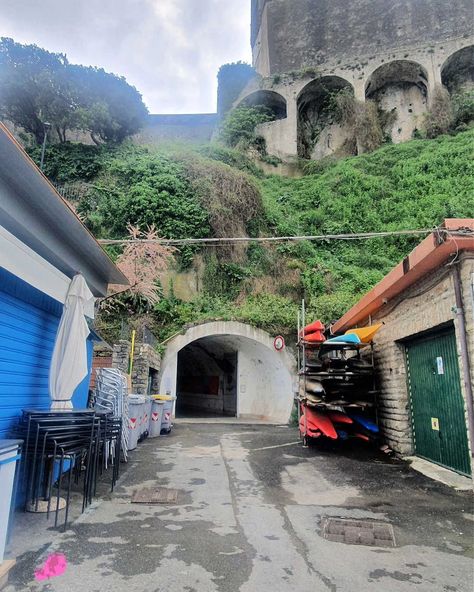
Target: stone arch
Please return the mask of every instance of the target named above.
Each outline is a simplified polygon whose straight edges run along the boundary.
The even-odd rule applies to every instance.
[[[287,101],[282,95],[274,91],[264,90],[258,90],[246,96],[238,103],[237,107],[254,107],[261,106],[267,108],[272,114],[275,120],[278,120],[287,118]]]
[[[366,84],[366,99],[375,101],[380,109],[385,115],[384,130],[391,138],[394,143],[402,142],[412,138],[415,130],[419,129],[427,110],[428,96],[428,74],[425,68],[417,62],[405,60],[397,60],[381,65],[369,77]]]
[[[302,89],[297,98],[298,124],[298,155],[302,158],[308,158],[318,159],[330,154],[340,151],[348,139],[348,132],[342,128],[336,120],[332,100],[336,93],[344,91],[354,94],[353,86],[346,80],[338,76],[324,76],[310,82]]]
[[[288,422],[291,413],[296,381],[296,363],[294,357],[286,348],[279,353],[274,347],[274,338],[264,331],[238,322],[215,321],[194,326],[169,341],[162,362],[159,379],[161,393],[169,392],[179,399],[186,400],[189,407],[189,397],[195,396],[195,408],[210,404],[214,406],[221,405],[217,410],[221,416],[226,414],[225,396],[232,397],[231,389],[235,389],[235,412],[229,414],[242,418],[265,419],[279,423]],[[218,395],[222,400],[222,404],[215,398],[211,401],[199,394],[186,392],[186,385],[182,389],[180,383],[183,370],[180,366],[184,361],[189,363],[189,372],[200,372],[201,364],[206,364],[209,371],[206,375],[206,381],[214,372],[213,381],[215,386],[217,376],[222,378]],[[194,375],[194,385],[206,382],[203,377]],[[230,364],[235,364],[235,385],[230,369],[226,368]],[[230,376],[229,385],[224,374]],[[235,363],[231,360],[235,353]]]
[[[449,56],[441,68],[441,79],[443,84],[451,94],[464,90],[472,90],[474,87],[474,44],[461,49]]]

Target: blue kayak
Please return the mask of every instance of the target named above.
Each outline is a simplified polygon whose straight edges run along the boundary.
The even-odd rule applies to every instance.
[[[358,423],[367,430],[374,433],[379,433],[379,427],[373,422],[369,420],[365,417],[361,415],[349,413],[348,415],[355,421]]]
[[[343,335],[335,337],[334,337],[325,341],[325,344],[360,344],[361,342],[360,338],[355,334],[345,334],[347,335]]]

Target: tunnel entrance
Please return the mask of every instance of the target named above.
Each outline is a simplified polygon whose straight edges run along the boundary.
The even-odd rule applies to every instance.
[[[213,321],[193,326],[168,340],[160,371],[160,392],[176,396],[175,413],[177,417],[232,416],[242,419],[256,419],[285,424],[290,418],[296,387],[296,360],[288,348],[277,350],[275,346],[275,337],[260,329],[234,321]]]
[[[193,342],[181,350],[178,354],[177,381],[177,394],[176,417],[200,417],[213,416],[236,417],[237,413],[237,395],[238,353],[232,340],[225,336],[214,336],[200,339]]]

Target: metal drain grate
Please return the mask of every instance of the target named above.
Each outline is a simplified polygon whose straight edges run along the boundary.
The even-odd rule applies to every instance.
[[[143,488],[143,489],[135,491],[131,499],[131,503],[150,504],[148,505],[161,504],[176,504],[178,500],[178,490],[174,489],[158,488]]]
[[[329,541],[338,542],[355,545],[359,545],[385,547],[396,547],[392,525],[384,522],[354,520],[331,518],[325,518],[323,525],[323,537]]]

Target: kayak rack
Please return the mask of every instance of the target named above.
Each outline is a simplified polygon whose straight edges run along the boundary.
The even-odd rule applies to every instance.
[[[365,343],[323,342],[324,337],[322,331],[320,342],[310,342],[305,339],[309,334],[309,329],[319,323],[306,324],[307,314],[305,300],[303,300],[297,318],[297,333],[298,393],[296,397],[299,431],[304,447],[308,446],[310,439],[328,438],[335,440],[349,441],[355,439],[367,442],[377,442],[379,433],[377,411],[377,391],[374,349],[373,342]]]

